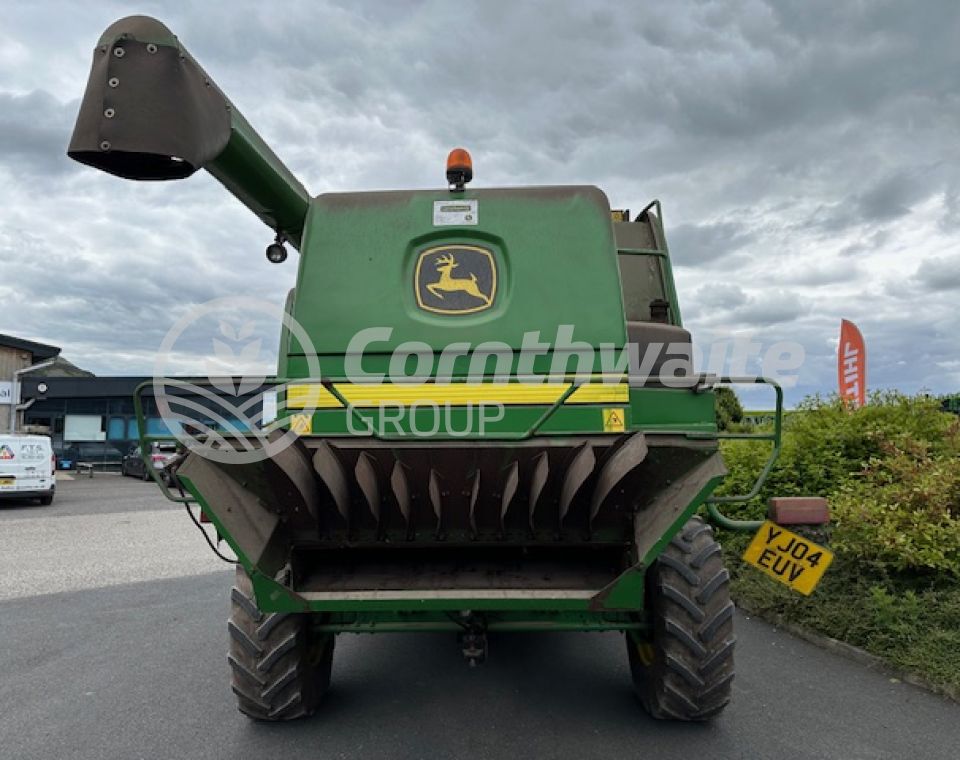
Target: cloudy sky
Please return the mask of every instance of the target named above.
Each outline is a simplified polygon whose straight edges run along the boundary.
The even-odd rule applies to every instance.
[[[346,2],[193,4],[147,2],[86,4],[36,1],[6,4],[0,31],[0,331],[59,345],[68,359],[99,374],[148,374],[163,335],[189,307],[219,296],[253,293],[281,304],[295,276],[294,262],[274,267],[263,258],[267,230],[203,172],[179,184],[127,183],[73,164],[64,154],[89,68],[91,51],[101,31],[117,17],[142,12],[165,21],[311,192],[441,186],[445,152],[460,144],[472,150],[477,186],[592,183],[604,189],[614,206],[638,210],[654,197],[662,199],[685,322],[703,346],[731,335],[764,343],[799,340],[808,356],[790,399],[836,387],[835,353],[840,317],[857,321],[868,341],[870,386],[951,393],[960,390],[960,138],[960,5],[953,2],[671,2],[650,13],[628,2]]]

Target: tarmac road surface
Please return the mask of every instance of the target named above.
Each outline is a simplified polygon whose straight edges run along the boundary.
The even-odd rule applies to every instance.
[[[488,662],[477,670],[465,667],[452,634],[339,636],[331,691],[316,717],[290,724],[257,724],[235,710],[225,657],[230,569],[213,557],[180,508],[167,508],[155,485],[99,475],[91,481],[61,483],[55,508],[0,505],[0,758],[15,760],[66,758],[210,758],[555,758],[761,759],[952,760],[960,756],[960,706],[826,652],[754,619],[737,618],[739,645],[733,705],[716,721],[703,725],[665,724],[647,718],[632,695],[622,637],[612,634],[517,634],[492,637]],[[58,573],[41,571],[60,557]]]
[[[0,501],[0,600],[56,592],[183,576],[222,570],[226,566],[209,549],[182,506],[165,499],[156,484],[110,474],[98,474],[93,478],[81,477],[58,484],[54,503],[46,508],[27,501]]]

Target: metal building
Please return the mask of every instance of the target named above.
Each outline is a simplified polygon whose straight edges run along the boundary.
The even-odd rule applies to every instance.
[[[6,335],[0,333],[0,431],[13,432],[21,427],[24,414],[19,410],[15,415],[12,407],[24,396],[18,393],[18,388],[25,370],[36,365],[48,362],[60,354],[61,348]]]

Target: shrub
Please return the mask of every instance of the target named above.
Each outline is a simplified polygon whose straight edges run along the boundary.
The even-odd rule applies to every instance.
[[[836,549],[864,562],[898,571],[913,570],[946,572],[960,577],[960,464],[955,457],[931,455],[927,444],[916,442],[909,448],[887,443],[883,457],[873,457],[859,476],[841,487],[832,500],[834,524],[833,544]]]
[[[960,420],[942,411],[938,400],[886,392],[872,395],[869,405],[852,411],[837,399],[810,398],[786,419],[781,457],[758,498],[745,505],[729,505],[725,511],[736,517],[760,517],[767,498],[773,495],[824,495],[830,499],[834,525],[832,543],[839,552],[890,571],[936,571],[960,575]],[[723,456],[731,473],[719,493],[742,493],[748,491],[768,455],[769,447],[744,441],[723,442]]]

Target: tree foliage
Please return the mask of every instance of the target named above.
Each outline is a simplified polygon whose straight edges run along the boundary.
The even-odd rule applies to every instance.
[[[744,413],[738,397],[730,387],[718,385],[715,389],[715,400],[716,423],[719,430],[731,430],[742,421]]]

